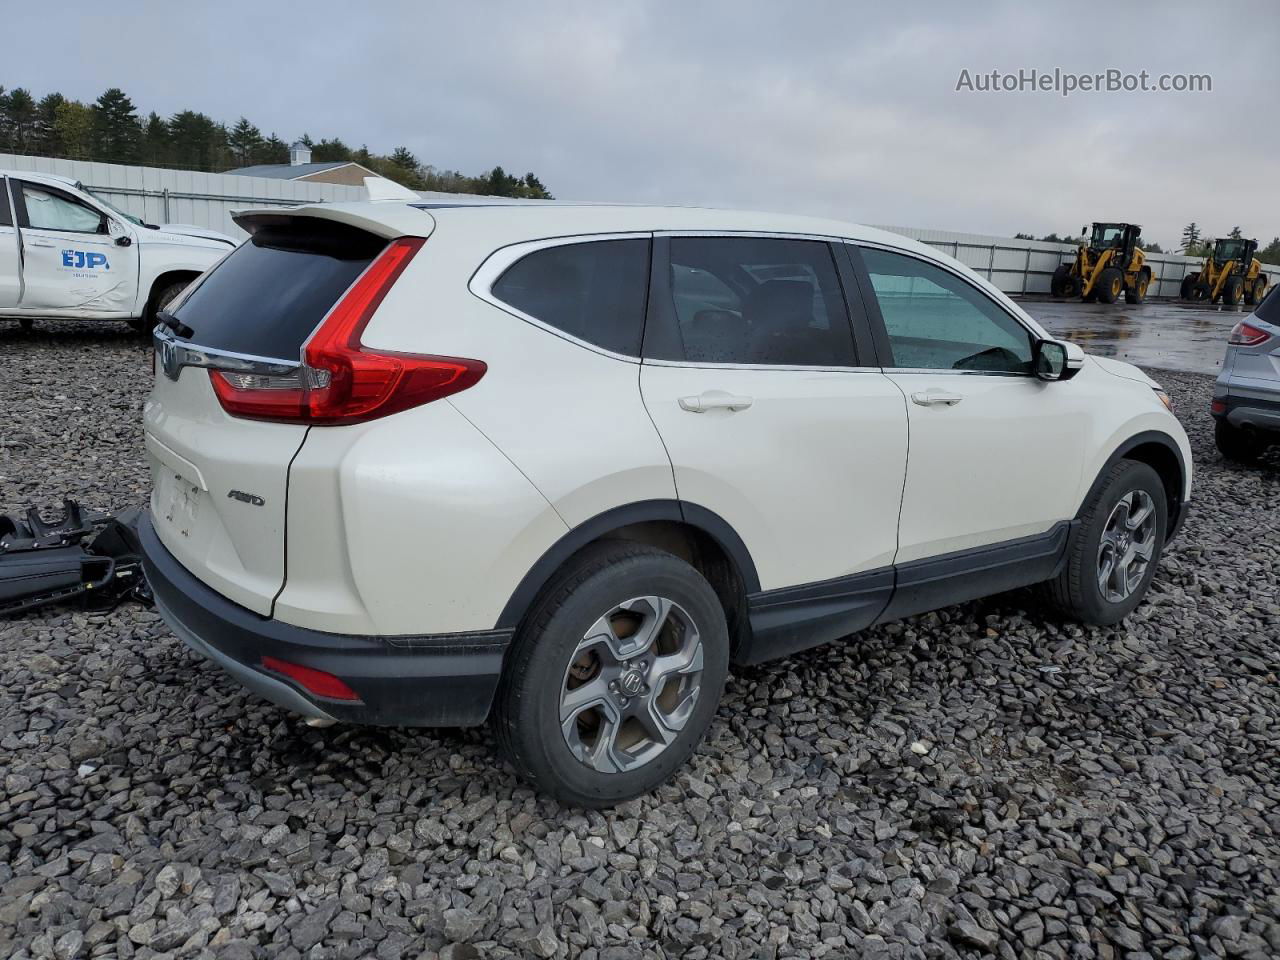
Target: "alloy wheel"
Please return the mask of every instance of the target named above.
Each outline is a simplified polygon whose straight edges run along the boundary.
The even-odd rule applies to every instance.
[[[628,600],[605,613],[586,632],[572,654],[561,684],[559,718],[564,741],[578,761],[599,772],[618,773],[633,770],[653,760],[675,740],[687,723],[700,694],[704,650],[698,628],[684,608],[669,599],[649,595]]]
[[[1128,492],[1114,507],[1106,523],[1099,545],[1097,564],[1097,581],[1103,596],[1109,603],[1121,603],[1131,596],[1143,579],[1154,556],[1156,525],[1156,511],[1153,497],[1141,489]]]

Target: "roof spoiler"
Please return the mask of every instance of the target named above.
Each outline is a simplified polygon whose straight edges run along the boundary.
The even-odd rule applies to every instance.
[[[368,201],[383,201],[394,200],[399,201],[410,200],[417,201],[422,198],[415,192],[406,187],[387,178],[378,176],[371,176],[363,178]]]

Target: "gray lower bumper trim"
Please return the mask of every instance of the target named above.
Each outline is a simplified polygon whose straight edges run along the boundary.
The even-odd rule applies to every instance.
[[[323,711],[288,685],[263,674],[216,650],[192,632],[163,602],[160,598],[156,596],[155,603],[157,610],[170,628],[192,650],[212,662],[231,675],[243,685],[276,705],[309,718],[317,718],[333,721],[337,720]]]
[[[1280,431],[1280,409],[1266,409],[1250,406],[1233,406],[1226,415],[1227,420],[1232,426],[1243,427],[1247,426],[1270,431]]]

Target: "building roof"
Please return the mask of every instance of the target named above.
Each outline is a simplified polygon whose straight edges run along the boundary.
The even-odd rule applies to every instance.
[[[227,174],[290,180],[296,179],[324,171],[350,165],[361,166],[356,161],[331,161],[292,165],[287,163],[256,165],[228,170]]]

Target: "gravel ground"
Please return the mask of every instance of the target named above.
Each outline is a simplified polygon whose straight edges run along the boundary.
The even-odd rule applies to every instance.
[[[1148,601],[1121,629],[1087,630],[1042,619],[1014,595],[941,611],[762,668],[736,671],[710,736],[685,772],[657,794],[604,814],[572,812],[531,794],[494,756],[488,733],[305,728],[185,650],[152,612],[130,604],[106,615],[59,609],[0,624],[0,956],[13,957],[538,957],[950,957],[1273,957],[1280,953],[1280,692],[1277,467],[1226,467],[1211,446],[1208,378],[1161,373],[1192,435],[1198,472],[1194,513],[1163,563]],[[0,327],[0,512],[74,492],[95,506],[140,502],[146,485],[138,417],[150,372],[144,342],[113,327],[50,326],[30,338]]]

